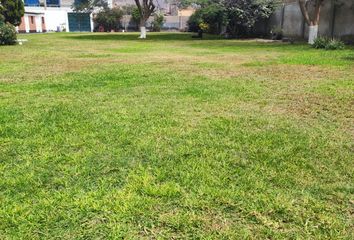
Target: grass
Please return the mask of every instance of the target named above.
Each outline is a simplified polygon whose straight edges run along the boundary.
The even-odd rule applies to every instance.
[[[192,40],[189,34],[149,34],[148,40],[138,40],[136,34],[64,34],[20,35],[29,40],[22,46],[0,47],[0,239],[280,239],[353,239],[354,196],[353,192],[354,82],[354,49],[349,47],[342,51],[330,51],[316,50],[302,44],[294,45],[248,41],[225,40],[210,37],[204,40]]]

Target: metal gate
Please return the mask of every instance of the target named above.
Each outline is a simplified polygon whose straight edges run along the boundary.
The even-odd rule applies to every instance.
[[[90,14],[88,13],[68,13],[69,29],[70,32],[89,32],[91,31],[91,27]]]

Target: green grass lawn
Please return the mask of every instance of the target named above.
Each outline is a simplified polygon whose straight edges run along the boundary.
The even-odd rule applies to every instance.
[[[354,215],[354,48],[341,51],[315,50],[304,44],[287,44],[215,39],[194,40],[187,34],[172,34],[149,34],[148,40],[137,40],[137,34],[43,34],[18,36],[30,40],[21,46],[0,46],[0,239],[245,239],[353,239]]]

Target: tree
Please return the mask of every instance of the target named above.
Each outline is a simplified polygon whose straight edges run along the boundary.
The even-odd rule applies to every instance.
[[[276,8],[278,1],[274,0],[224,0],[224,6],[227,10],[228,19],[229,19],[227,27],[229,33],[233,36],[247,35],[255,25],[258,20],[269,18]]]
[[[136,30],[139,29],[140,19],[141,19],[139,11],[137,7],[135,5],[131,12],[131,22],[136,26]]]
[[[156,8],[155,4],[154,4],[153,0],[135,0],[136,6],[137,6],[140,17],[140,24],[139,22],[140,31],[141,33],[139,38],[145,39],[146,37],[146,23],[148,19],[154,12]]]
[[[305,19],[305,20],[309,27],[309,37],[308,42],[309,44],[313,44],[318,35],[318,27],[320,19],[321,8],[323,3],[326,0],[299,0],[299,3],[301,11]],[[309,11],[309,6],[311,3],[314,4],[314,11],[312,12]]]
[[[81,12],[92,13],[96,7],[97,8],[108,9],[108,4],[107,0],[81,0],[79,1],[74,1],[74,3],[72,6],[73,10],[76,12]]]
[[[103,27],[105,31],[107,31],[118,30],[120,23],[120,21],[123,15],[123,11],[119,8],[111,8],[113,9],[105,8],[107,9],[102,9],[96,16],[94,19],[94,22],[98,25]]]
[[[21,24],[21,19],[24,14],[24,5],[22,0],[0,0],[0,22],[2,18],[2,20],[7,23],[9,23],[15,26],[17,26]]]
[[[268,18],[273,13],[277,5],[278,1],[274,0],[208,0],[195,0],[195,4],[199,5],[199,9],[192,15],[188,23],[189,25],[189,29],[199,30],[199,24],[203,22],[209,25],[209,32],[214,33],[224,33],[225,29],[232,37],[248,35],[258,20]],[[194,0],[184,0],[189,2]]]
[[[164,15],[162,14],[154,14],[154,19],[152,23],[152,31],[156,32],[160,32],[162,27],[163,27],[164,21],[165,23]]]

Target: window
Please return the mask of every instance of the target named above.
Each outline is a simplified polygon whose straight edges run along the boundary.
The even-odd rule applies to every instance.
[[[34,24],[34,17],[32,16],[30,16],[31,22],[31,24]]]
[[[43,16],[42,19],[42,24],[45,24],[45,20]]]
[[[46,0],[46,2],[47,6],[52,7],[59,7],[60,5],[60,1],[58,0]]]
[[[39,0],[25,0],[24,2],[25,6],[39,6],[40,5]]]

